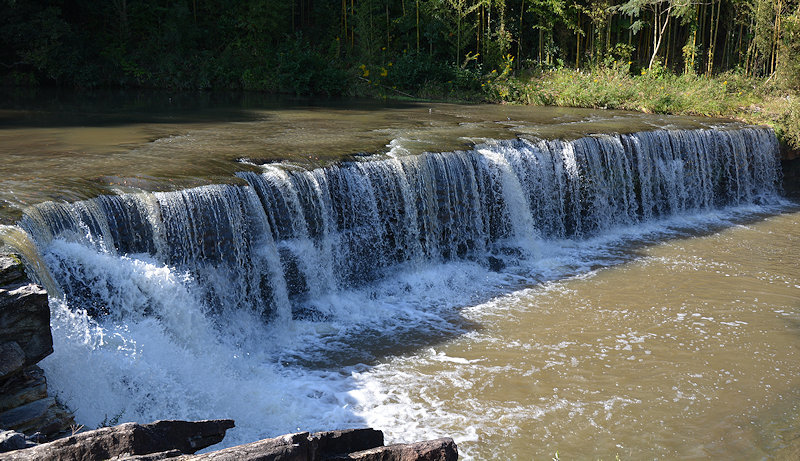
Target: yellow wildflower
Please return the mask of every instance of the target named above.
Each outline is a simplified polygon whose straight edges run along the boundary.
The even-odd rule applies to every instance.
[[[380,76],[382,77],[386,77],[388,74],[387,69],[386,69],[382,67],[380,72]]]

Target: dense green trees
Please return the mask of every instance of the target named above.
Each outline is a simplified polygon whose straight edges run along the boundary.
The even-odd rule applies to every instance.
[[[481,83],[474,76],[488,76],[492,73],[571,66],[579,68],[625,61],[633,72],[657,66],[678,72],[708,74],[734,69],[751,76],[773,76],[786,85],[798,85],[800,70],[800,0],[289,0],[25,0],[0,0],[0,77],[5,84],[50,84],[81,87],[114,86],[170,87],[179,89],[238,88],[297,93],[339,93],[356,83],[413,91],[431,82],[469,91]]]

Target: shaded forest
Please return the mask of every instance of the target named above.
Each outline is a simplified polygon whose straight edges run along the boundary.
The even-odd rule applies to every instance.
[[[587,69],[624,62],[631,75],[656,67],[678,74],[711,75],[731,70],[748,77],[773,77],[789,87],[797,87],[800,80],[800,0],[238,0],[112,0],[100,2],[85,0],[0,0],[0,82],[6,85],[74,87],[78,88],[123,87],[186,89],[239,89],[300,94],[352,94],[353,87],[370,84],[412,93],[428,85],[444,85],[446,90],[481,92],[481,84],[496,76],[560,68]]]

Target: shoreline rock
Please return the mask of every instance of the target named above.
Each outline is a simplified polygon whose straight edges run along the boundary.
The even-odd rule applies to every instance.
[[[36,364],[54,351],[50,322],[49,302],[47,292],[30,280],[25,272],[25,268],[19,256],[11,254],[0,254],[0,429],[19,432],[30,438],[50,440],[66,434],[75,423],[72,413],[53,398],[48,396],[46,378],[43,371]]]
[[[108,459],[134,461],[178,460],[183,461],[263,461],[272,460],[313,461],[344,461],[349,460],[372,461],[455,461],[458,457],[457,447],[452,439],[446,438],[407,444],[396,444],[385,446],[383,432],[370,428],[320,432],[316,433],[302,432],[271,438],[201,454],[194,453],[217,443],[223,439],[227,430],[235,426],[233,420],[185,421],[158,421],[148,424],[126,423],[117,426],[98,429],[77,434],[47,443],[0,454],[0,461],[30,461],[42,459],[98,461]],[[19,444],[27,443],[17,435],[15,441]]]
[[[0,454],[0,460],[37,460],[41,459],[64,460],[102,460],[165,452],[176,452],[180,454],[190,454],[220,442],[228,429],[235,427],[232,420],[190,421],[158,421],[148,424],[126,423],[116,426],[97,429],[76,434],[32,447]]]

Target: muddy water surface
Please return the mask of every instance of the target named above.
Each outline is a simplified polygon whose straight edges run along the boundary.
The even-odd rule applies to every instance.
[[[450,434],[460,441],[461,454],[474,459],[551,459],[557,452],[562,459],[722,459],[794,459],[800,452],[800,213],[794,212],[700,237],[677,239],[641,250],[641,256],[628,263],[514,293],[466,310],[465,315],[480,326],[478,330],[439,347],[392,360],[363,375],[370,424],[394,427],[392,436],[402,439],[437,425],[437,435]]]

